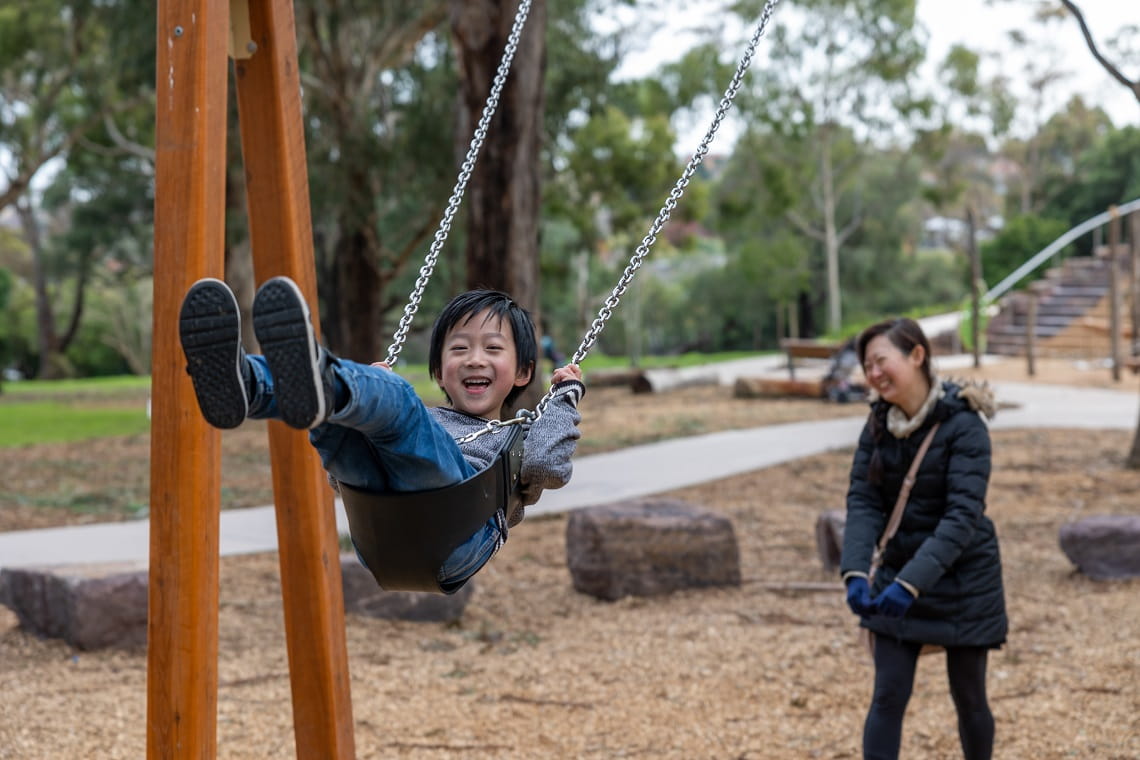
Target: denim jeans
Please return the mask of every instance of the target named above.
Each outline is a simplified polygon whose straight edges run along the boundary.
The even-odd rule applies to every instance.
[[[310,441],[319,453],[324,468],[336,480],[354,488],[376,492],[408,492],[435,489],[460,482],[476,472],[450,434],[432,416],[406,380],[390,370],[333,358],[334,374],[346,391],[347,401],[327,417],[327,421],[310,431]],[[445,559],[439,578],[442,586],[461,585],[488,561],[502,543],[503,521],[493,518]],[[256,419],[280,419],[274,395],[274,380],[262,355],[249,355],[253,381],[249,417]]]

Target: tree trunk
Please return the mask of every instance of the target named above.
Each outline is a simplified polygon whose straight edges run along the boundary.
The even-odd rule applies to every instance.
[[[375,252],[369,244],[366,231],[345,225],[340,239],[334,248],[335,292],[327,303],[332,329],[326,337],[334,351],[345,358],[364,363],[378,361],[384,358],[386,336],[379,328],[382,323],[381,294],[389,281],[381,277],[374,263]]]
[[[36,342],[39,355],[39,364],[37,375],[38,379],[57,379],[63,376],[61,364],[63,358],[58,356],[57,339],[51,296],[48,291],[47,274],[43,254],[39,223],[30,202],[26,199],[19,199],[16,206],[26,240],[32,257],[33,269],[33,284],[35,296],[36,330]]]
[[[545,0],[534,0],[495,117],[492,121],[468,189],[466,263],[468,287],[490,287],[508,292],[539,320],[538,243],[540,203],[539,150],[543,125],[546,9]],[[518,0],[456,0],[452,6],[451,26],[456,41],[461,96],[460,129],[456,140],[463,154],[481,114],[513,23]],[[519,400],[521,405],[531,407],[543,391],[535,388]]]
[[[373,192],[364,169],[347,173],[346,205],[335,227],[339,236],[333,245],[331,266],[333,270],[332,286],[325,300],[324,339],[336,354],[359,362],[368,363],[384,359],[388,338],[382,329],[385,306],[384,293],[402,267],[394,262],[388,267],[381,267],[382,247],[377,235],[378,223],[372,204]]]
[[[967,244],[971,275],[971,343],[974,368],[979,368],[981,364],[982,349],[981,318],[981,282],[982,276],[980,255],[977,243],[977,236],[975,214],[972,206],[967,206],[966,217],[968,236]]]
[[[824,240],[826,261],[828,306],[828,329],[835,334],[842,328],[840,283],[839,276],[839,239],[836,220],[836,198],[831,151],[830,125],[825,130],[821,148],[820,167],[820,176],[823,205]]]

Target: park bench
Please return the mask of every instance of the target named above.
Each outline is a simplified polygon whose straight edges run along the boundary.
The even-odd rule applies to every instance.
[[[791,379],[795,380],[795,364],[797,359],[811,358],[818,359],[829,359],[842,347],[841,343],[826,342],[809,339],[795,339],[789,338],[780,340],[780,346],[787,356],[787,365]]]

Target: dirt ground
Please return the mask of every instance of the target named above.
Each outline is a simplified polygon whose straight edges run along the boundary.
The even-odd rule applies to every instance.
[[[458,624],[404,624],[349,615],[345,622],[351,670],[356,749],[359,758],[857,758],[872,671],[855,644],[855,623],[839,593],[780,592],[774,583],[832,581],[817,559],[812,526],[820,510],[842,506],[850,451],[817,456],[670,494],[731,517],[739,543],[744,584],[738,588],[681,592],[666,597],[602,602],[573,591],[565,561],[565,516],[528,520],[476,580],[476,594]],[[1140,757],[1140,581],[1097,583],[1076,573],[1056,544],[1059,525],[1082,515],[1135,513],[1140,495],[1140,473],[1123,469],[1130,432],[1067,431],[996,431],[989,511],[1000,534],[1011,629],[1008,645],[990,657],[989,688],[998,731],[997,758],[1125,760]],[[145,653],[79,651],[29,635],[0,607],[0,759],[137,758],[145,756]],[[276,554],[223,558],[220,620],[218,758],[294,757],[291,705]],[[584,451],[672,435],[862,411],[813,401],[741,401],[724,389],[700,388],[640,397],[615,389],[593,389],[583,404]],[[61,476],[94,489],[134,488],[145,502],[146,439],[105,446],[33,450],[4,451],[4,493],[17,492],[10,478],[56,486]],[[904,731],[903,757],[939,759],[961,757],[940,654],[923,658]],[[224,485],[254,502],[269,469],[258,457],[259,428],[228,433]],[[130,510],[76,512],[0,500],[1,530],[123,516]],[[1114,385],[1107,373],[1059,362],[1041,368],[1036,381],[1137,389],[1134,376]],[[1023,380],[1024,366],[1010,363],[982,370],[991,379]],[[43,459],[61,463],[52,468],[24,477]],[[102,455],[116,458],[110,473]]]

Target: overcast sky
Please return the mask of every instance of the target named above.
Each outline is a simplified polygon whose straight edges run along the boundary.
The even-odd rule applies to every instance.
[[[961,43],[975,50],[995,53],[984,63],[983,76],[1002,73],[1015,80],[1023,75],[1027,60],[1008,43],[1008,31],[1020,28],[1035,43],[1028,50],[1042,62],[1054,60],[1059,68],[1073,74],[1055,87],[1044,109],[1046,113],[1056,112],[1073,93],[1080,93],[1087,102],[1101,104],[1117,125],[1140,125],[1140,104],[1124,86],[1110,78],[1090,54],[1075,20],[1071,18],[1045,25],[1033,21],[1031,8],[1024,0],[987,5],[986,0],[918,0],[918,19],[928,32],[929,44],[924,76],[932,82],[937,65],[953,44]],[[646,42],[637,50],[631,51],[619,73],[631,77],[648,74],[661,63],[674,60],[698,39],[691,29],[718,22],[709,12],[719,0],[689,0],[680,11],[675,3],[639,3],[629,14],[658,32],[646,35]],[[1140,0],[1078,0],[1095,39],[1100,46],[1121,27],[1131,24],[1140,27]],[[696,146],[707,124],[695,124],[690,135],[683,130],[678,148],[683,153]],[[725,32],[726,46],[738,46],[736,36],[747,33],[739,28]],[[1140,76],[1140,61],[1121,68],[1124,74],[1134,79]],[[732,126],[727,124],[716,145],[722,146],[731,138]],[[794,8],[794,2],[787,0],[776,8],[776,17]],[[764,66],[763,39],[753,66]]]

